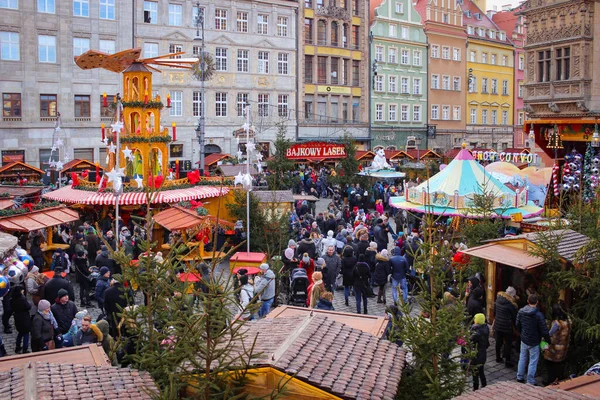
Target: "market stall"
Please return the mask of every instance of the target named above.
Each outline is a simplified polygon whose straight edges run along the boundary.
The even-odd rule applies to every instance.
[[[11,162],[0,167],[0,182],[11,182],[20,185],[25,185],[29,182],[39,182],[44,174],[44,171],[19,161]]]

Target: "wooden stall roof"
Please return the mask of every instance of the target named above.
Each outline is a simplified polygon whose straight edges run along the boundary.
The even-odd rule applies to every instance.
[[[2,217],[0,219],[0,228],[7,231],[29,232],[70,222],[79,220],[79,215],[77,211],[69,209],[65,206],[57,206],[18,215]]]
[[[463,253],[480,258],[496,262],[516,268],[524,270],[530,269],[544,264],[544,260],[542,258],[531,255],[525,250],[496,243],[490,243],[464,250]]]
[[[178,206],[173,206],[154,215],[153,217],[156,223],[171,231],[176,230],[189,229],[199,225],[208,220],[212,222],[216,221],[216,217],[208,215],[206,216],[199,216],[195,210],[191,210]],[[223,226],[234,227],[233,223],[220,219],[219,224]]]
[[[16,167],[20,167],[28,171],[27,175],[43,175],[45,172],[28,164],[22,162],[16,161],[18,162],[12,162],[0,167],[0,176],[10,176],[10,171]],[[16,172],[14,175],[17,176]]]
[[[0,371],[8,371],[12,368],[18,367],[31,362],[69,363],[90,366],[111,366],[110,361],[101,346],[94,344],[63,348],[54,350],[3,357],[0,363]]]
[[[73,169],[79,168],[80,169],[87,169],[94,170],[95,172],[96,164],[90,161],[86,160],[76,159],[74,159],[64,164],[63,169],[60,171],[62,175],[63,174],[68,172]],[[100,170],[104,170],[104,168],[100,166],[99,165]]]
[[[510,153],[523,153],[530,154],[531,152],[529,148],[507,148],[503,150],[503,152]]]
[[[447,161],[450,161],[454,159],[462,149],[463,148],[453,148],[444,153],[443,157],[449,160]]]
[[[386,159],[390,160],[394,159],[405,158],[410,158],[410,157],[405,151],[399,150],[384,150]]]
[[[294,203],[294,196],[291,190],[268,191],[264,191],[260,190],[261,191],[253,191],[252,195],[256,197],[260,203]]]
[[[355,158],[360,161],[360,160],[364,159],[373,158],[375,157],[375,153],[371,152],[373,151],[363,150],[356,150]]]
[[[516,399],[531,400],[536,400],[540,399],[549,400],[590,400],[591,397],[559,389],[558,387],[553,385],[546,387],[539,387],[527,384],[522,384],[515,381],[504,381],[489,385],[476,391],[466,391],[461,395],[453,399],[458,400],[479,400],[483,399],[504,400],[512,400]]]
[[[433,151],[432,150],[424,149],[418,150],[414,149],[416,150],[407,150],[406,152],[409,156],[409,157],[413,159],[417,159],[418,156],[420,160],[427,158],[434,158],[441,159],[442,157]]]
[[[222,176],[229,177],[233,177],[240,173],[245,174],[247,170],[246,164],[228,165],[222,165],[217,168],[222,172]],[[250,174],[255,176],[258,172],[255,166],[251,164],[250,169]]]
[[[316,196],[310,195],[293,195],[293,197],[294,201],[305,200],[311,202],[315,202],[319,200]]]
[[[10,208],[12,208],[14,205],[14,201],[9,199],[0,199],[0,210],[4,210]]]
[[[44,186],[26,186],[0,185],[0,193],[8,193],[9,197],[30,196],[38,194],[43,190]]]
[[[578,394],[590,396],[596,398],[600,398],[600,375],[583,375],[575,378],[566,380],[558,383],[558,385],[553,385],[552,388]]]
[[[352,328],[360,330],[378,337],[382,337],[385,331],[388,322],[387,318],[380,316],[357,314],[323,310],[284,305],[273,309],[266,317],[271,319],[295,316],[323,315],[333,320],[347,325]]]
[[[206,156],[204,162],[205,160],[205,167],[212,166],[213,164],[217,164],[220,161],[228,158],[232,158],[232,156],[228,154],[222,153],[214,153]]]

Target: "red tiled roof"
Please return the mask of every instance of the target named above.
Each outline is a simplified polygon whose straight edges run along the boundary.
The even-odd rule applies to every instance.
[[[453,399],[458,400],[486,400],[490,399],[497,400],[512,400],[517,399],[540,400],[590,400],[590,397],[585,396],[571,392],[567,392],[562,390],[556,390],[549,387],[538,387],[531,385],[519,383],[515,381],[507,381],[490,385],[473,392],[468,392]]]
[[[385,1],[383,0],[371,0],[370,3],[370,17],[369,26],[371,26],[375,21],[375,10]]]
[[[220,153],[214,153],[207,156],[206,155],[204,162],[205,162],[205,166],[210,166],[213,164],[217,163],[217,162],[227,158],[232,158],[232,156],[228,154]]]
[[[37,393],[35,398],[49,400],[67,399],[71,400],[88,399],[152,399],[152,394],[159,394],[156,386],[149,373],[127,368],[121,368],[109,366],[88,366],[72,364],[59,364],[43,362],[36,362],[0,372],[0,381],[4,390],[4,396],[15,399],[26,398],[26,393]]]
[[[372,152],[367,150],[356,150],[355,158],[358,160],[361,160],[362,158],[369,157],[373,157],[376,155]]]
[[[489,30],[499,31],[500,29],[493,20],[488,17],[472,0],[464,0],[462,8],[463,12],[463,26],[471,25],[477,28],[480,27]],[[495,39],[492,39],[487,36],[487,31],[485,32],[485,36],[482,37],[477,34],[475,29],[474,34],[467,34],[471,38],[507,44],[512,44],[510,38],[512,31],[506,32],[505,40],[501,40],[497,34]],[[475,18],[475,14],[479,13],[481,17],[479,20]],[[467,16],[467,11],[470,11],[470,16]]]

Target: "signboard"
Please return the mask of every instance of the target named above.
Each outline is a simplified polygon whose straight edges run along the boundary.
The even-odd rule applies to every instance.
[[[339,144],[322,142],[307,142],[293,145],[287,150],[286,157],[290,159],[322,158],[346,158],[346,153],[345,148],[343,144]]]
[[[538,154],[530,153],[520,153],[500,152],[500,153],[493,151],[472,151],[473,158],[478,161],[485,161],[494,162],[499,161],[520,164],[528,163],[529,164],[534,164],[538,165],[539,161],[539,157]]]

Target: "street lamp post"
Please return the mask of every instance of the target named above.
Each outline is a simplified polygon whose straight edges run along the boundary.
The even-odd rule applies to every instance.
[[[250,183],[247,188],[246,210],[247,216],[246,214],[247,219],[246,224],[247,228],[246,235],[247,253],[250,254],[250,199],[251,201],[250,192],[252,189],[252,182],[250,172],[250,152],[248,148],[248,144],[250,143],[250,104],[248,101],[245,105],[246,121],[245,125],[246,135],[246,173]]]
[[[205,77],[206,66],[204,50],[205,45],[204,30],[204,17],[200,7],[200,3],[197,1],[197,15],[195,16],[196,36],[194,40],[200,40],[200,65],[202,73],[201,82],[201,94],[200,115],[197,127],[195,131],[199,142],[199,150],[200,154],[199,161],[199,166],[200,176],[204,176],[205,158]]]

